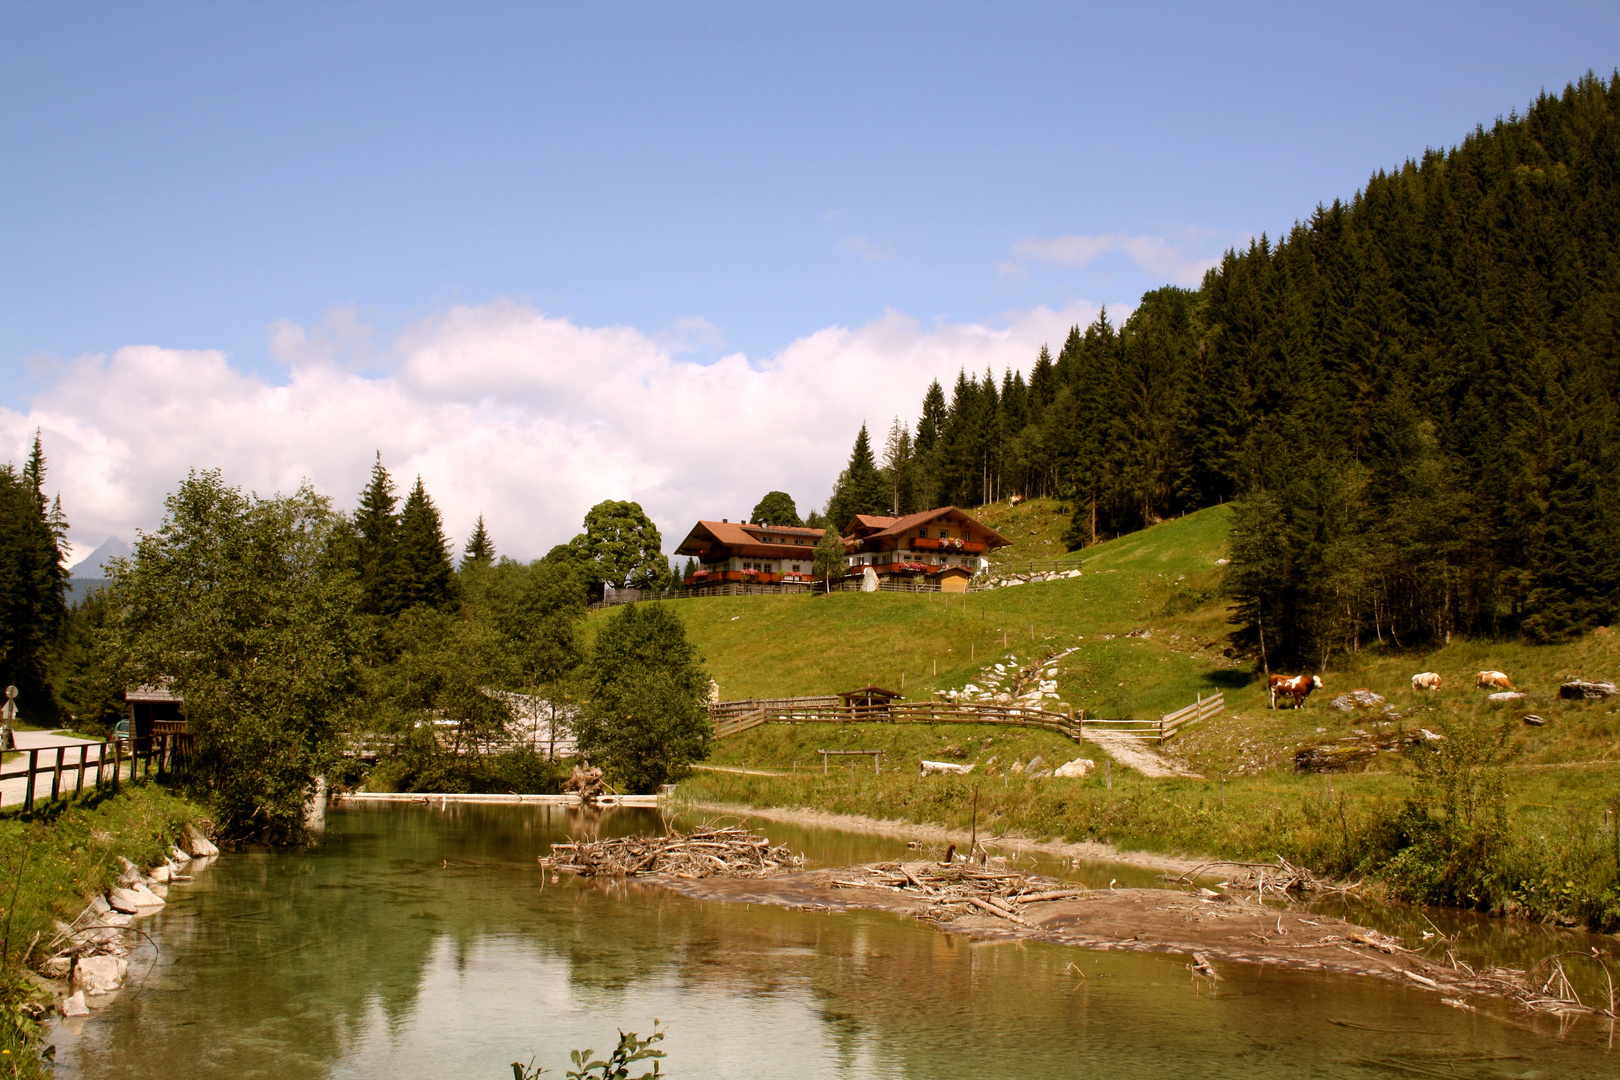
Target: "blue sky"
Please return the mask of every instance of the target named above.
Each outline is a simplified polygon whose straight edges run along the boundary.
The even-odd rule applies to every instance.
[[[130,346],[209,354],[260,392],[288,384],[298,363],[339,363],[371,380],[396,377],[412,342],[460,306],[482,310],[504,302],[580,329],[630,328],[683,364],[740,354],[756,369],[831,328],[874,328],[899,315],[924,337],[942,327],[1031,328],[1135,299],[1165,281],[1191,282],[1225,247],[1286,228],[1319,202],[1352,195],[1371,172],[1461,136],[1586,72],[1620,65],[1620,21],[1612,4],[722,5],[718,4],[0,4],[0,401],[8,444],[50,420],[64,445],[91,422],[65,383]],[[94,511],[97,530],[151,524],[149,511],[116,520]],[[853,433],[838,428],[820,454],[841,457]],[[351,468],[343,464],[329,486],[347,500]],[[400,445],[402,469],[429,453]],[[292,455],[318,475],[317,456]]]

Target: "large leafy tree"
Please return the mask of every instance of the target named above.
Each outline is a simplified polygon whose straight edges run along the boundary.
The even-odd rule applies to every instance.
[[[46,725],[58,717],[50,680],[51,652],[68,616],[65,600],[66,575],[60,550],[66,526],[57,503],[54,507],[44,493],[45,461],[37,432],[27,461],[19,471],[11,464],[0,465],[0,673],[1,685],[15,685],[19,688],[18,709],[22,719]]]
[[[763,497],[750,514],[750,523],[756,524],[793,527],[802,527],[803,523],[798,514],[794,501],[787,493],[780,491],[772,491]]]
[[[569,543],[577,564],[592,583],[605,582],[614,586],[656,589],[667,587],[670,576],[669,564],[661,552],[662,540],[658,530],[636,502],[608,500],[593,506],[584,519],[584,531]]]
[[[334,761],[335,740],[358,696],[355,657],[362,642],[353,612],[361,591],[351,569],[333,554],[331,541],[337,518],[327,501],[306,484],[291,496],[262,499],[225,484],[218,472],[192,473],[166,501],[166,516],[156,532],[140,536],[132,559],[111,566],[109,587],[120,606],[118,651],[130,682],[170,685],[184,700],[187,719],[196,741],[192,775],[213,804],[222,832],[229,837],[287,841],[301,835],[305,804],[323,767]]]
[[[602,765],[618,785],[646,793],[688,775],[691,763],[706,758],[713,726],[703,705],[708,679],[679,619],[668,604],[631,604],[622,606],[599,630],[589,666],[589,699],[578,720],[577,735],[581,754]]]

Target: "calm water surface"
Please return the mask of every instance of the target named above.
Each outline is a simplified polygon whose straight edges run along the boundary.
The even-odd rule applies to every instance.
[[[535,858],[564,835],[620,834],[661,828],[656,812],[625,809],[592,820],[564,808],[461,805],[443,809],[394,805],[332,810],[323,844],[308,850],[226,855],[190,886],[173,889],[165,913],[142,923],[157,945],[132,957],[132,986],[97,1016],[57,1028],[58,1076],[78,1078],[388,1078],[511,1077],[510,1062],[532,1058],[561,1077],[573,1047],[611,1048],[618,1028],[647,1032],[654,1017],[669,1023],[667,1073],[678,1078],[1233,1077],[1620,1077],[1607,1026],[1585,1021],[1565,1027],[1499,1010],[1475,1014],[1443,1006],[1436,996],[1373,980],[1222,965],[1224,978],[1214,990],[1190,975],[1184,956],[1101,953],[1037,944],[981,944],[884,913],[821,914],[691,901],[639,883],[543,885]],[[765,824],[769,836],[805,851],[815,866],[898,857],[899,841]],[[1083,865],[1068,872],[1094,885],[1148,883],[1141,870]]]

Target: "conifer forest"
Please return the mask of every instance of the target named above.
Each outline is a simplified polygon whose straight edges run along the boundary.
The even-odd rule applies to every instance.
[[[1286,232],[1229,252],[1196,291],[1167,286],[1147,293],[1123,322],[1104,312],[1023,371],[960,373],[951,387],[928,385],[914,425],[896,419],[878,451],[864,426],[827,509],[837,527],[853,513],[901,513],[946,504],[970,507],[1016,494],[1061,497],[1073,506],[1068,545],[1074,549],[1221,501],[1238,505],[1227,590],[1235,605],[1235,637],[1268,668],[1323,665],[1372,639],[1419,647],[1463,635],[1522,635],[1533,641],[1558,641],[1615,617],[1620,583],[1620,75],[1591,76],[1393,171],[1378,171],[1350,201],[1322,205]]]

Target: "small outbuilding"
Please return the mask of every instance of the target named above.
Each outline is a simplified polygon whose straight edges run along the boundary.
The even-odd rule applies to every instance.
[[[859,689],[839,693],[837,696],[841,699],[844,707],[853,713],[857,712],[867,715],[875,713],[887,715],[892,701],[903,698],[900,693],[873,685],[869,685]]]

